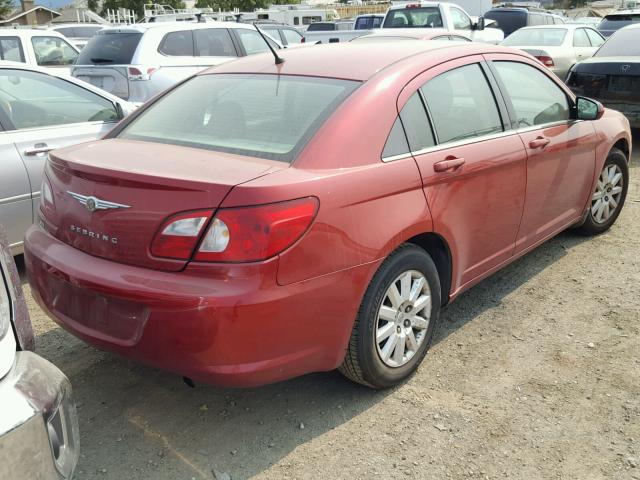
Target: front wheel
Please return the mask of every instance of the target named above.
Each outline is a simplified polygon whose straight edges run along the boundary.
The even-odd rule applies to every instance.
[[[604,232],[610,228],[616,220],[622,210],[626,197],[629,180],[629,173],[627,160],[623,152],[615,148],[610,151],[604,164],[591,199],[591,204],[584,223],[577,228],[577,232],[586,235],[596,235]]]
[[[354,326],[344,362],[339,369],[345,376],[355,382],[375,388],[387,388],[402,382],[416,370],[429,348],[440,311],[441,297],[439,277],[433,260],[422,248],[406,243],[392,253],[382,264],[374,276],[363,298]]]

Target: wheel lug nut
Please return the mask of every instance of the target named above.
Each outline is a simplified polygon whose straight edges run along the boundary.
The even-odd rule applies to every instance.
[[[407,306],[405,309],[405,313],[409,313],[411,310],[411,306]]]

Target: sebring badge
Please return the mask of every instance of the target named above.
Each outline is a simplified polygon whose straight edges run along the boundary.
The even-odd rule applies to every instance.
[[[102,200],[96,197],[92,196],[86,196],[70,191],[66,191],[70,195],[80,203],[86,207],[88,211],[93,212],[97,210],[104,210],[124,208],[130,208],[130,206]]]

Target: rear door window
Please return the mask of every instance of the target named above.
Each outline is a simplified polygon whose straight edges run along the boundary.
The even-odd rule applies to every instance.
[[[58,37],[42,36],[38,36],[31,39],[34,51],[38,65],[43,66],[56,66],[71,65],[76,61],[78,54],[76,50],[70,46],[70,44],[63,39]]]
[[[237,53],[230,34],[226,28],[213,28],[211,29],[198,29],[193,31],[196,56],[215,56],[236,57]]]
[[[170,32],[164,36],[158,48],[158,51],[163,54],[169,56],[194,56],[194,45],[193,32],[189,30],[182,31]]]
[[[263,37],[255,30],[243,29],[237,29],[236,33],[247,55],[250,55],[270,51]],[[275,49],[279,48],[276,44],[271,44]]]
[[[605,41],[603,37],[593,29],[585,29],[585,30],[590,41],[592,46],[596,47],[600,47],[604,42]]]
[[[437,76],[426,83],[421,89],[434,125],[438,144],[502,132],[503,126],[496,102],[488,82],[479,64],[472,64],[454,69]]]
[[[579,28],[574,31],[574,35],[573,44],[574,47],[592,47],[588,37],[586,32],[584,28]]]
[[[25,62],[21,41],[18,37],[0,37],[0,60],[12,61],[19,62]]]
[[[108,33],[100,32],[89,40],[87,44],[81,51],[76,64],[81,65],[107,64],[120,65],[127,65],[132,64],[133,57],[143,33]]]
[[[284,36],[286,40],[287,44],[300,44],[302,40],[303,36],[298,32],[294,30],[290,29],[285,29],[281,30],[281,32]]]
[[[557,84],[535,67],[522,63],[506,61],[493,61],[494,65],[510,99],[517,119],[518,128],[523,128],[557,122],[568,121],[570,116],[569,104],[566,94]]]

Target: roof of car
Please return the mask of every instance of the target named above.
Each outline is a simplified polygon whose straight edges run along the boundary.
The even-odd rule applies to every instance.
[[[461,35],[457,32],[452,32],[443,28],[394,28],[392,29],[377,29],[368,34],[356,38],[374,38],[372,37],[383,39],[387,37],[401,37],[417,39],[430,39],[439,36],[448,36],[454,34],[457,36],[464,36],[466,35]]]
[[[568,24],[564,23],[566,24],[541,25],[529,26],[520,28],[519,30],[530,30],[537,29],[535,30],[544,29],[563,29],[574,30],[580,28],[588,28],[593,29],[591,26],[582,24]]]
[[[365,81],[380,71],[415,56],[421,55],[421,61],[426,68],[431,61],[438,63],[454,57],[492,52],[506,52],[513,53],[514,49],[485,44],[449,42],[428,42],[421,40],[408,40],[401,42],[381,42],[373,48],[366,42],[344,42],[332,44],[310,46],[305,48],[289,49],[278,54],[286,60],[282,64],[276,65],[270,53],[249,56],[208,69],[202,74],[235,73],[256,73],[312,76]]]
[[[213,22],[159,22],[143,23],[132,25],[108,27],[100,31],[101,34],[105,33],[114,32],[124,33],[129,32],[136,32],[143,33],[148,30],[173,31],[178,28],[182,30],[209,28],[225,28],[248,29],[255,29],[254,25],[235,22],[223,22],[215,21]]]
[[[56,36],[61,38],[65,38],[63,35],[56,31],[42,28],[0,28],[0,36],[17,36],[23,38],[23,37],[40,36]]]

